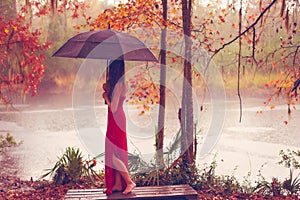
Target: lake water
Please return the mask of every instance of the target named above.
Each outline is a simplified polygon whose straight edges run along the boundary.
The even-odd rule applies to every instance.
[[[16,169],[17,175],[24,179],[38,178],[57,161],[57,157],[61,155],[67,146],[79,147],[87,158],[91,158],[95,155],[104,151],[104,137],[106,129],[106,106],[101,102],[96,102],[93,109],[82,106],[73,106],[69,103],[57,105],[51,98],[40,104],[15,105],[20,111],[7,112],[1,110],[0,133],[11,133],[19,141],[24,141],[11,152],[18,161],[19,169]],[[202,168],[213,161],[218,161],[217,173],[224,175],[235,175],[240,181],[250,172],[252,181],[256,179],[259,169],[268,180],[275,176],[283,179],[289,175],[287,169],[276,164],[280,159],[279,153],[280,149],[300,149],[299,123],[300,113],[296,108],[290,118],[287,114],[287,107],[283,104],[278,105],[272,110],[268,107],[264,107],[263,99],[243,99],[243,113],[242,122],[239,122],[239,103],[235,100],[227,101],[224,110],[225,116],[220,134],[212,151],[207,154],[197,157],[197,164]],[[138,116],[139,112],[133,105],[126,105],[127,124],[129,152],[140,153],[145,160],[152,160],[154,153],[154,134],[157,121],[157,110],[153,110],[149,115]],[[215,125],[216,121],[212,116],[212,110],[210,102],[202,103],[203,109],[196,113],[198,122],[197,130],[201,130],[198,135],[198,151],[201,151],[202,146],[210,127]],[[174,103],[167,107],[165,129],[165,144],[168,145],[172,140],[175,134],[179,129],[179,122],[177,117],[178,103]],[[261,114],[256,111],[264,110]]]

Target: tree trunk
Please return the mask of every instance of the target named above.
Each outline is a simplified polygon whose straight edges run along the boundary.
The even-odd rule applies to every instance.
[[[28,11],[27,16],[28,21],[31,26],[32,23],[33,14],[32,11],[32,7],[29,0],[26,0],[25,4]]]
[[[164,22],[163,23],[164,28],[163,26],[161,33],[161,40],[160,61],[160,104],[159,108],[158,125],[158,131],[156,139],[156,143],[157,165],[160,168],[164,167],[163,149],[164,135],[165,115],[165,95],[166,75],[166,31],[167,11],[167,0],[162,0],[163,8],[163,18]]]
[[[48,30],[48,38],[46,38],[50,41],[59,41],[66,33],[66,20],[67,22],[66,15],[66,9],[64,10],[64,14],[62,15],[60,15],[57,9],[58,9],[58,0],[51,0],[50,3],[51,12],[49,21]],[[62,30],[64,31],[61,31]]]
[[[183,162],[186,163],[191,164],[194,162],[193,131],[193,111],[192,88],[192,76],[191,55],[191,49],[192,45],[191,36],[191,28],[192,4],[192,0],[182,0],[182,11],[183,27],[185,38],[184,37],[185,45],[184,73],[183,88],[182,103],[181,118],[182,116],[181,123],[182,128],[181,145],[181,152],[183,155]]]

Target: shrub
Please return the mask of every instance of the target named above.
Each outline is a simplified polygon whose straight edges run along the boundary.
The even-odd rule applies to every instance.
[[[79,149],[79,148],[76,149],[71,147],[67,147],[65,152],[58,160],[52,169],[48,169],[47,173],[41,176],[41,179],[50,176],[53,178],[54,183],[58,185],[82,183],[84,178],[88,178],[89,182],[93,182],[93,178],[96,177],[100,178],[98,174],[93,170],[93,167],[96,166],[96,160],[94,159],[87,161],[84,160],[82,154]]]
[[[1,152],[3,148],[14,146],[18,145],[18,144],[15,140],[13,136],[9,133],[7,133],[6,136],[2,136],[4,135],[0,134],[0,151]]]
[[[290,169],[290,175],[282,184],[283,189],[284,189],[290,194],[297,194],[300,190],[300,174],[299,174],[296,176],[294,176],[294,170],[300,169],[300,151],[298,151],[287,149],[287,151],[286,152],[282,150],[281,150],[279,154],[281,157],[281,161],[280,159],[279,164],[284,166],[285,167]]]
[[[300,180],[299,173],[295,178],[293,175],[293,170],[290,169],[290,174],[289,178],[286,179],[283,183],[283,189],[287,190],[289,193],[290,194],[297,194],[298,191],[300,191]]]

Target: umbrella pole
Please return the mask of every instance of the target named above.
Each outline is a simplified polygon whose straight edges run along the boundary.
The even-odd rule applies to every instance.
[[[109,69],[109,61],[107,58],[107,62],[106,65],[107,63],[106,70],[106,77],[105,82],[107,88],[108,86],[107,87],[108,82],[108,79],[109,75],[108,77]],[[105,104],[107,104],[106,100],[105,99]]]
[[[109,64],[109,60],[107,58],[107,62],[106,65],[107,63],[106,70],[106,82],[107,84],[108,76],[108,72]]]

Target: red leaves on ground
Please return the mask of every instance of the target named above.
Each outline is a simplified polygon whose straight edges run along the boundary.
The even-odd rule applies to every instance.
[[[96,179],[94,185],[89,184],[85,184],[85,181],[83,180],[82,184],[74,185],[56,185],[51,181],[44,180],[30,181],[25,181],[20,179],[16,177],[8,176],[0,176],[0,199],[28,200],[38,200],[42,199],[57,200],[62,200],[69,189],[81,189],[98,188],[103,187],[104,180]]]
[[[50,182],[48,181],[33,181],[35,182],[20,180],[19,178],[7,176],[8,177],[0,177],[1,182],[0,187],[0,199],[13,199],[17,200],[18,199],[22,200],[47,199],[52,199],[54,200],[63,199],[68,189],[68,186],[56,186]]]

